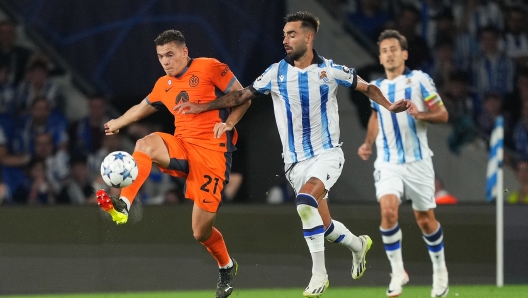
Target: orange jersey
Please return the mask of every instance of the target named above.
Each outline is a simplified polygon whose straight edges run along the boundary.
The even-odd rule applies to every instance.
[[[162,104],[175,116],[175,129],[174,136],[190,143],[212,150],[224,152],[234,151],[237,138],[237,133],[235,129],[222,135],[222,138],[214,138],[213,130],[216,123],[225,122],[230,113],[229,109],[213,110],[198,114],[179,114],[172,110],[173,106],[182,102],[204,103],[212,101],[229,91],[236,78],[227,65],[212,58],[196,58],[190,60],[186,68],[178,75],[174,77],[166,75],[158,79],[152,91],[146,99],[149,104],[157,108]]]

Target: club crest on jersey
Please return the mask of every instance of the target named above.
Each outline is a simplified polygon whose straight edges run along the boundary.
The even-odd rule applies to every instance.
[[[412,80],[411,82],[411,78],[408,78],[407,80],[407,84],[411,84]]]
[[[198,77],[194,75],[193,74],[189,80],[189,85],[192,87],[196,87],[199,83],[199,77]]]
[[[184,90],[177,95],[175,102],[177,104],[190,101],[189,100],[189,96],[188,93]]]
[[[279,76],[280,81],[281,83],[284,79],[284,76],[282,75]]]
[[[167,83],[169,84],[167,85],[169,85],[173,84],[172,83],[171,79],[170,81],[169,79]]]
[[[329,80],[327,76],[326,71],[321,71],[319,74],[319,79],[323,80],[324,82],[328,82],[328,80]]]

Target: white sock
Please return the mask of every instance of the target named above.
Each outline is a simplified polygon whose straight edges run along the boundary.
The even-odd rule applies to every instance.
[[[332,220],[331,224],[325,232],[325,239],[331,242],[338,243],[348,248],[353,252],[358,252],[362,250],[363,246],[361,239],[353,234],[340,222],[336,220]]]
[[[121,196],[120,198],[124,203],[125,201],[125,203],[127,207],[127,211],[129,211],[131,206],[131,204],[129,200],[128,199],[128,198]]]
[[[443,235],[443,231],[439,223],[437,230],[431,234],[427,235],[428,234],[423,234],[423,238],[427,245],[429,254],[433,265],[433,272],[445,271],[446,267],[444,251]]]
[[[322,219],[318,211],[318,205],[316,200],[312,195],[301,193],[296,198],[297,210],[302,222],[304,236],[311,254],[313,263],[312,274],[322,275],[326,274],[324,255],[324,227]]]
[[[223,269],[227,269],[233,266],[234,263],[233,262],[231,258],[230,259],[229,263],[224,266],[221,266],[218,268]]]
[[[382,235],[382,240],[385,246],[386,253],[388,258],[391,265],[393,275],[394,274],[404,274],[404,268],[403,263],[401,241],[402,243],[402,233],[398,224],[397,223],[394,227],[386,230],[380,227],[380,231]]]

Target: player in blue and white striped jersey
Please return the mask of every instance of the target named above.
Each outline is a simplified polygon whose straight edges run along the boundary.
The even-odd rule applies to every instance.
[[[379,36],[380,62],[385,68],[385,77],[379,79],[374,82],[388,98],[392,102],[401,97],[411,100],[411,107],[405,112],[397,114],[388,113],[372,100],[373,110],[369,121],[367,135],[364,143],[357,152],[362,159],[367,160],[372,152],[372,143],[376,142],[377,156],[374,175],[377,198],[380,204],[382,217],[380,229],[386,252],[392,267],[392,277],[386,294],[390,297],[400,296],[403,287],[410,279],[404,269],[401,250],[402,233],[398,224],[398,208],[403,196],[411,200],[417,222],[423,234],[433,265],[433,282],[432,297],[445,297],[448,292],[448,276],[444,255],[442,229],[434,214],[435,203],[434,196],[434,171],[432,161],[433,154],[428,145],[426,123],[445,123],[448,119],[448,114],[432,80],[428,75],[420,71],[412,71],[404,65],[408,55],[406,39],[397,30],[386,30]]]
[[[384,97],[379,88],[362,80],[355,71],[320,56],[313,48],[313,40],[318,29],[319,21],[313,14],[306,12],[298,12],[286,16],[285,21],[283,42],[287,55],[283,60],[270,66],[252,85],[242,90],[230,93],[209,103],[200,105],[189,102],[175,106],[175,110],[186,113],[194,113],[214,109],[237,106],[259,95],[271,93],[277,125],[282,142],[286,176],[297,194],[296,198],[297,210],[302,222],[304,235],[312,257],[312,277],[308,286],[302,294],[306,297],[319,297],[329,284],[324,259],[324,239],[344,245],[352,251],[353,259],[351,274],[354,279],[360,278],[366,269],[365,256],[372,242],[369,236],[355,236],[341,223],[331,218],[326,199],[328,192],[340,176],[344,162],[344,156],[341,149],[338,108],[336,94],[338,85],[342,85],[362,92],[383,107],[393,112],[404,112],[411,104],[407,101],[402,100],[391,103]],[[219,137],[224,131],[233,129],[232,123],[219,123],[215,129],[215,134]]]

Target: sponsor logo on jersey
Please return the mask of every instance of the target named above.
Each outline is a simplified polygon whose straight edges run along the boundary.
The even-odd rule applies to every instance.
[[[228,73],[229,69],[229,68],[230,67],[226,66],[221,73],[221,75],[222,77],[226,75]]]
[[[190,101],[189,100],[189,96],[188,93],[184,90],[182,90],[177,96],[175,101],[176,103],[177,104]]]

